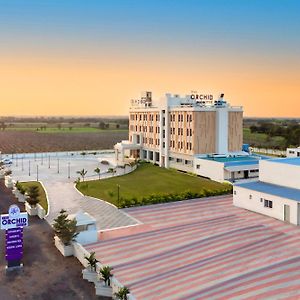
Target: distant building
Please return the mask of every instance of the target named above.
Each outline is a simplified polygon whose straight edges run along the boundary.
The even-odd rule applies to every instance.
[[[260,160],[259,165],[259,181],[235,184],[233,192],[233,201],[234,205],[240,207],[266,215],[284,221],[300,226],[300,158],[276,158],[278,159]]]
[[[289,157],[300,157],[300,147],[296,148],[287,148],[286,152],[286,156]]]
[[[250,155],[242,151],[243,141],[243,108],[239,106],[231,106],[224,98],[224,93],[215,99],[213,95],[191,93],[185,96],[167,94],[159,100],[153,100],[151,92],[144,92],[140,99],[132,100],[129,115],[129,140],[121,142],[115,145],[116,160],[119,165],[123,165],[129,159],[141,159],[155,163],[162,167],[170,167],[189,172],[221,181],[237,178],[257,177],[258,161],[256,157],[256,165],[252,163],[255,159],[245,159],[246,165],[242,167],[240,162],[236,164],[234,170],[224,169],[225,165],[222,161],[218,166],[212,162],[210,166],[216,166],[215,172],[206,173],[207,165],[217,156],[229,157],[232,162],[235,157],[246,156]],[[223,172],[222,176],[214,176],[219,172]]]

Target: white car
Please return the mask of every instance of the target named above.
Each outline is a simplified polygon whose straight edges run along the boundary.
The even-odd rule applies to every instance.
[[[6,158],[1,161],[4,165],[11,165],[12,164],[12,160],[8,158]]]

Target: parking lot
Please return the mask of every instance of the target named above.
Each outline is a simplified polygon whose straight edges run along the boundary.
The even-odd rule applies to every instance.
[[[126,209],[127,213],[145,224],[143,232],[133,234],[122,232],[123,236],[110,239],[86,246],[87,251],[95,251],[98,259],[103,263],[114,267],[114,273],[120,282],[129,287],[134,296],[138,299],[146,300],[163,299],[182,299],[300,299],[300,293],[300,229],[296,226],[284,223],[274,219],[232,206],[232,196],[221,196],[219,197],[193,200]]]

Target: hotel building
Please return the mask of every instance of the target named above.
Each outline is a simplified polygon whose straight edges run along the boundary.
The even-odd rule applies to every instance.
[[[239,106],[231,106],[224,98],[224,93],[216,98],[211,95],[193,93],[185,96],[167,94],[159,100],[153,100],[151,92],[144,92],[140,99],[132,100],[129,115],[129,140],[121,142],[115,145],[116,160],[119,165],[124,164],[128,158],[140,159],[152,162],[166,168],[170,167],[204,176],[201,172],[201,165],[209,162],[215,158],[228,157],[233,158],[239,156],[247,156],[249,153],[242,152],[243,138],[243,108]],[[222,175],[215,179],[213,174],[207,177],[220,181],[232,178],[231,172],[225,172],[223,163],[219,164]],[[255,164],[251,163],[249,167],[246,167],[247,172],[251,170],[257,172],[258,162],[256,159]],[[237,174],[241,171],[236,168]],[[235,178],[240,176],[233,176]]]

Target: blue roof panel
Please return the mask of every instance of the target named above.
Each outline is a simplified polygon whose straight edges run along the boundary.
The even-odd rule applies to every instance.
[[[287,164],[300,166],[300,157],[297,157],[293,158],[283,158],[269,159],[270,162],[281,163]]]
[[[251,182],[245,183],[235,184],[235,186],[239,186],[248,189],[269,194],[276,196],[293,200],[298,201],[300,202],[300,189],[291,188],[273,184],[267,183],[260,181],[256,181],[258,182]]]

